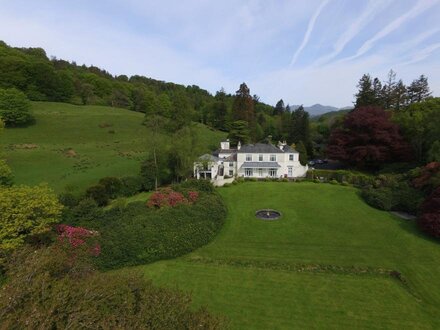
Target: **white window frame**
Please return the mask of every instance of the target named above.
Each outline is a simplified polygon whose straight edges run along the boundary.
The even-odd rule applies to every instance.
[[[229,176],[233,176],[234,175],[234,171],[233,170],[229,170]]]
[[[288,177],[292,177],[293,175],[293,167],[292,166],[288,166]]]
[[[250,154],[246,154],[246,161],[252,161],[252,155]]]
[[[263,154],[259,154],[259,160],[261,163],[264,159],[264,158]]]
[[[272,177],[276,177],[277,175],[277,169],[273,168],[270,168],[269,171],[269,176]]]
[[[289,159],[290,161],[294,161],[294,154],[289,154]]]
[[[245,168],[245,177],[249,177],[253,176],[253,169],[251,168]]]
[[[270,157],[270,161],[272,162],[276,161],[276,155],[275,154],[271,154]]]
[[[263,169],[262,168],[258,168],[258,173],[259,177],[262,177],[263,175]]]

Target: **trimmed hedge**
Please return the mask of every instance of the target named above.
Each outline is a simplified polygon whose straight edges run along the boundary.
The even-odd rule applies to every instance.
[[[309,170],[307,173],[307,179],[315,181],[317,179],[322,182],[332,182],[333,180],[339,183],[348,183],[359,187],[363,187],[375,184],[375,176],[367,174],[345,170],[322,170],[317,169],[313,170]]]
[[[389,186],[385,186],[377,188],[369,187],[364,188],[361,192],[361,196],[369,205],[382,210],[391,211],[389,210],[404,211],[412,214],[416,214],[423,199],[423,193],[411,187],[405,182],[401,182],[390,187]]]
[[[111,209],[106,211],[98,206],[92,199],[84,200],[74,207],[65,209],[63,222],[76,226],[79,226],[98,231],[102,254],[97,259],[97,266],[102,269],[111,269],[142,264],[164,259],[174,258],[188,253],[210,242],[220,230],[226,217],[226,208],[221,197],[215,190],[211,183],[202,180],[198,181],[191,180],[178,185],[174,185],[173,189],[183,192],[194,191],[199,192],[199,197],[195,203],[157,209],[147,207],[146,202],[133,202],[124,207]]]

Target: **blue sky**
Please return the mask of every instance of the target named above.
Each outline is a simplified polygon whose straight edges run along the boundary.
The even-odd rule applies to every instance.
[[[421,74],[427,75],[434,95],[440,95],[440,0],[272,0],[213,1],[195,0],[180,1],[102,0],[88,1],[46,0],[36,1],[0,0],[0,39],[13,46],[42,47],[51,55],[83,64],[100,66],[113,74],[139,74],[162,80],[185,84],[195,84],[214,92],[222,87],[233,94],[243,80],[264,102],[273,104],[282,97],[286,103],[310,105],[316,103],[341,107],[352,104],[357,82],[363,73],[369,73],[384,80],[388,71],[392,68],[406,84]]]

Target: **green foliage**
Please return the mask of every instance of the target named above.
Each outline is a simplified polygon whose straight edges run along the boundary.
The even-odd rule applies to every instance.
[[[1,216],[0,229],[0,250],[11,250],[16,248],[21,245],[26,237],[46,231],[51,225],[59,220],[63,206],[58,201],[57,197],[49,187],[42,185],[37,187],[19,186],[0,188],[0,212]]]
[[[0,159],[0,186],[11,186],[13,182],[13,174],[11,169],[5,161]]]
[[[376,188],[370,187],[365,188],[361,191],[361,195],[368,204],[376,208],[383,210],[390,211],[390,210],[403,211],[413,214],[417,213],[420,205],[423,200],[423,195],[420,191],[413,188],[406,182],[400,182],[393,185],[389,185],[381,186]]]
[[[133,202],[120,207],[114,207],[104,212],[92,199],[84,199],[76,206],[65,211],[63,215],[63,222],[76,226],[80,226],[96,230],[100,233],[99,237],[102,253],[97,262],[100,267],[106,269],[119,268],[124,266],[141,264],[182,255],[208,243],[218,232],[221,228],[226,214],[226,210],[220,197],[209,182],[194,180],[189,180],[181,184],[172,187],[181,192],[198,191],[200,195],[196,203],[172,208],[167,208],[156,210],[147,207],[145,202]]]
[[[440,140],[438,140],[434,142],[428,152],[427,159],[428,162],[440,162]]]
[[[122,185],[122,183],[120,179],[115,177],[106,177],[99,180],[98,185],[100,185],[104,186],[107,195],[110,199],[114,199],[117,197],[121,195]]]
[[[120,191],[122,196],[128,196],[126,197],[132,196],[136,194],[142,190],[142,184],[141,177],[139,176],[125,176],[120,179],[122,186]]]
[[[190,179],[183,182],[178,185],[174,185],[173,187],[177,192],[179,188],[184,189],[191,190],[191,189],[206,193],[211,194],[215,192],[215,188],[210,181],[206,180],[202,180]]]
[[[250,132],[249,125],[246,121],[240,120],[233,122],[229,124],[229,132],[228,137],[232,145],[237,145],[239,141],[241,144],[245,144],[249,142],[250,140]]]
[[[52,247],[36,250],[28,248],[15,254],[8,264],[8,282],[2,289],[0,300],[0,318],[3,328],[14,329],[28,328],[37,329],[90,329],[94,328],[105,329],[193,329],[197,328],[216,329],[221,327],[222,320],[209,314],[205,309],[192,309],[190,296],[173,290],[156,287],[140,273],[135,272],[115,273],[100,273],[93,270],[87,260],[82,260],[77,256],[73,259],[59,248]]]
[[[308,179],[313,179],[318,178],[320,183],[321,181],[328,182],[332,180],[335,180],[340,183],[344,182],[344,181],[359,187],[371,186],[375,183],[375,178],[374,176],[358,172],[346,170],[320,170],[316,169],[308,171],[307,176]]]
[[[361,195],[366,202],[371,206],[383,210],[390,211],[394,207],[393,194],[391,188],[387,187],[382,187],[377,189],[371,188],[366,188],[362,190]]]
[[[295,147],[299,154],[299,160],[302,165],[307,165],[308,161],[308,154],[305,146],[303,142],[301,141],[299,141],[299,142]]]
[[[411,144],[414,150],[416,158],[419,161],[429,160],[435,158],[437,154],[436,150],[437,146],[435,143],[440,140],[440,98],[432,98],[421,102],[412,104],[405,109],[395,113],[393,119],[400,127],[405,137]]]
[[[103,221],[96,222],[92,225],[100,232],[102,254],[97,261],[100,267],[106,269],[119,268],[125,266],[142,264],[164,259],[174,258],[190,252],[199,247],[208,243],[221,229],[226,213],[225,208],[220,197],[215,194],[202,194],[196,204],[156,210],[148,209],[144,203],[130,203],[123,211],[113,209],[105,214]]]
[[[18,90],[14,88],[8,89],[0,89],[0,116],[7,127],[25,126],[34,122],[35,120],[30,111],[31,105],[25,94]]]
[[[87,197],[92,199],[96,202],[98,206],[103,206],[107,205],[110,199],[110,197],[107,190],[105,186],[101,184],[97,184],[88,188],[86,191],[86,195]]]

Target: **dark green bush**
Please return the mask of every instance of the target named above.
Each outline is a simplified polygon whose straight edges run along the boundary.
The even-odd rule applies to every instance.
[[[372,188],[366,188],[361,191],[361,195],[368,205],[379,209],[388,211],[392,209],[394,205],[393,194],[392,190],[387,187],[383,187],[378,189]]]
[[[115,177],[105,177],[101,179],[100,179],[98,183],[98,185],[102,185],[105,189],[107,195],[110,199],[114,199],[121,195],[122,185],[122,183],[120,179]]]
[[[99,206],[104,206],[108,204],[110,197],[107,190],[105,186],[101,184],[97,184],[88,188],[86,191],[86,196],[89,198],[93,199],[98,205]]]
[[[393,209],[395,210],[404,211],[409,213],[414,214],[418,213],[419,207],[423,200],[423,193],[420,191],[412,187],[406,182],[401,182],[392,189],[393,191],[394,206]]]
[[[142,190],[142,185],[141,178],[137,176],[125,176],[127,177],[122,177],[120,180],[122,184],[120,191],[121,196],[125,196],[127,197],[132,196],[136,194]]]
[[[174,258],[190,252],[212,240],[222,227],[226,213],[226,209],[219,195],[203,193],[195,204],[157,210],[147,208],[144,202],[129,203],[124,210],[113,209],[105,213],[104,221],[97,221],[93,223],[94,229],[99,231],[102,254],[98,259],[98,266],[104,269],[110,269],[147,263],[163,259]]]
[[[211,182],[207,180],[202,180],[190,179],[178,185],[174,186],[173,185],[173,189],[178,190],[179,185],[181,188],[191,190],[191,189],[199,191],[199,192],[212,193],[216,190],[215,189]]]
[[[72,207],[68,207],[63,210],[63,214],[62,218],[64,223],[76,226],[79,226],[89,228],[95,223],[102,220],[104,214],[104,210],[98,206],[94,199],[89,198],[85,198],[80,201],[77,206]]]
[[[406,182],[400,182],[392,187],[387,187],[385,186],[377,188],[370,187],[362,190],[361,195],[368,204],[376,208],[389,211],[389,210],[404,211],[409,213],[416,214],[423,199],[423,194],[419,191],[413,188]]]
[[[62,204],[67,207],[73,207],[79,204],[80,198],[75,195],[72,193],[68,192],[64,192],[59,195],[58,198],[61,204]]]
[[[307,171],[307,178],[313,180],[317,179],[322,182],[330,182],[331,180],[335,180],[340,183],[344,182],[344,181],[356,186],[361,187],[365,187],[374,184],[375,180],[374,176],[358,172],[346,170],[315,170]]]
[[[169,289],[156,287],[140,272],[101,273],[93,270],[88,259],[76,254],[75,258],[58,247],[51,247],[42,249],[26,248],[16,253],[11,257],[7,266],[8,281],[2,287],[0,298],[0,317],[2,329],[213,329],[222,328],[222,319],[209,314],[203,307],[192,308],[190,295]]]

